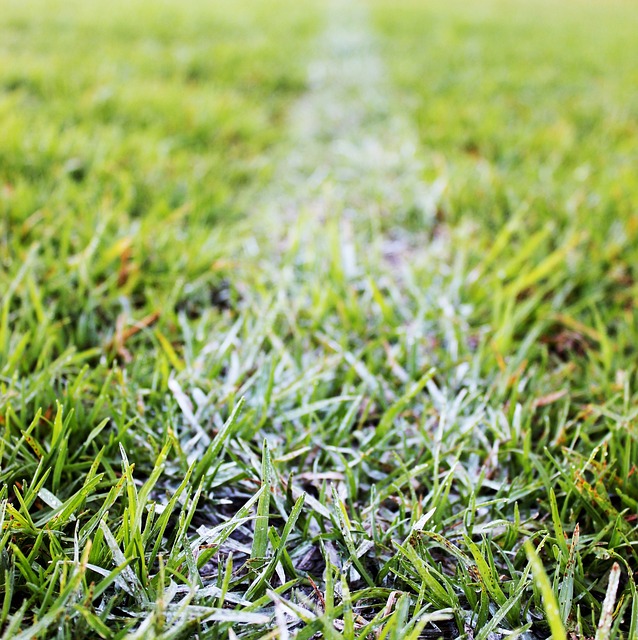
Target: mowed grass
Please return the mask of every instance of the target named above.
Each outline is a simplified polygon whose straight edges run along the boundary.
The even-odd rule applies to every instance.
[[[198,3],[67,3],[9,4],[2,18],[0,170],[2,174],[2,313],[0,324],[3,506],[0,617],[4,637],[255,638],[495,638],[514,632],[525,638],[635,638],[637,633],[636,558],[635,293],[637,183],[630,170],[637,148],[633,26],[638,12],[628,3],[485,2],[470,9],[459,2],[370,2],[382,50],[397,88],[396,102],[420,127],[426,181],[445,181],[434,219],[377,206],[350,217],[357,270],[345,255],[341,212],[300,211],[296,222],[251,221],[265,185],[273,198],[273,159],[286,150],[285,111],[305,88],[305,73],[324,14],[315,5],[251,0],[227,6]]]
[[[633,303],[636,295],[635,274],[638,226],[638,187],[634,167],[638,151],[638,97],[634,89],[638,76],[632,57],[638,47],[635,37],[638,13],[632,3],[620,1],[606,3],[571,0],[562,3],[503,1],[495,0],[468,10],[464,3],[404,3],[400,12],[382,2],[376,3],[378,23],[384,34],[394,78],[420,132],[427,164],[426,177],[446,184],[438,213],[441,222],[452,227],[471,225],[474,239],[468,270],[478,265],[472,303],[483,293],[491,327],[498,333],[494,343],[501,355],[510,354],[535,323],[542,334],[557,312],[582,322],[596,332],[598,349],[585,349],[590,360],[600,360],[601,376],[588,367],[586,387],[595,381],[604,395],[617,370],[631,370],[635,321]]]
[[[0,165],[2,172],[2,245],[4,305],[13,336],[4,331],[1,348],[19,373],[33,372],[37,363],[51,362],[71,345],[81,350],[102,344],[105,330],[122,312],[127,318],[179,307],[197,308],[199,297],[207,303],[218,280],[210,266],[224,249],[211,230],[236,218],[243,208],[242,195],[269,180],[270,164],[264,152],[282,137],[284,109],[305,87],[305,66],[294,60],[313,29],[312,11],[292,11],[288,5],[240,2],[230,12],[200,3],[183,6],[176,2],[145,3],[49,2],[26,6],[18,1],[3,5],[0,74]],[[30,337],[17,352],[18,338],[34,332]],[[19,278],[32,293],[16,290]],[[284,6],[286,17],[273,18]],[[164,327],[172,315],[164,314]]]
[[[229,6],[174,2],[3,2],[0,23],[0,290],[0,393],[2,513],[2,637],[120,637],[147,618],[153,625],[141,634],[190,637],[210,614],[207,609],[167,613],[176,602],[162,601],[165,583],[182,564],[171,566],[169,555],[193,541],[194,494],[207,470],[219,464],[213,447],[205,465],[191,469],[196,454],[175,444],[183,427],[175,423],[175,406],[166,397],[169,370],[180,366],[191,321],[230,306],[233,294],[225,282],[223,262],[236,238],[223,230],[244,214],[245,198],[270,180],[269,150],[285,136],[285,108],[305,89],[307,42],[319,25],[312,5],[246,0]],[[165,510],[147,510],[155,490],[173,499]],[[167,468],[160,487],[154,488],[165,461]]]
[[[477,350],[465,347],[464,359],[482,380],[488,404],[496,408],[504,431],[474,450],[496,494],[509,494],[507,502],[484,511],[482,521],[525,522],[512,547],[493,530],[483,552],[493,567],[508,598],[528,568],[521,544],[525,537],[544,547],[540,551],[564,628],[578,637],[636,637],[635,571],[636,561],[636,340],[637,332],[635,264],[638,257],[638,180],[634,169],[638,153],[638,100],[635,92],[638,12],[631,2],[525,2],[493,0],[472,5],[459,2],[403,3],[399,12],[392,2],[373,2],[376,23],[383,35],[384,50],[402,102],[418,125],[427,168],[424,176],[443,185],[434,232],[448,237],[457,269],[458,301],[469,309],[465,345],[475,332],[481,336]],[[596,631],[612,566],[618,561],[622,574],[611,631]],[[520,602],[532,611],[547,599],[536,594],[532,603],[524,596]],[[482,594],[503,609],[504,605],[486,582]],[[463,549],[464,530],[445,534]],[[474,488],[485,500],[489,494],[479,482]],[[520,424],[520,441],[510,430]],[[516,497],[514,487],[521,487],[526,497]]]

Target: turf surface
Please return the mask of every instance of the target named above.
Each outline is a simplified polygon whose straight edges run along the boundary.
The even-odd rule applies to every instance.
[[[0,22],[0,287],[0,386],[2,534],[0,541],[0,624],[5,638],[340,638],[638,638],[635,578],[637,532],[635,312],[638,217],[636,68],[638,12],[632,2],[488,0],[479,4],[377,0],[357,4],[246,0],[229,7],[199,2],[6,2]]]

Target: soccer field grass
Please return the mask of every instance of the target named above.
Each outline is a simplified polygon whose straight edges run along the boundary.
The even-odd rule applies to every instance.
[[[309,638],[638,639],[638,486],[636,266],[638,262],[638,6],[628,0],[484,0],[411,0],[176,2],[6,0],[0,16],[0,629],[1,638]]]

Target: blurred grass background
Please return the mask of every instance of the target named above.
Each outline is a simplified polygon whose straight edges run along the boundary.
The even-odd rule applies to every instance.
[[[496,332],[494,346],[499,354],[514,354],[525,337],[551,343],[564,337],[558,326],[567,318],[590,327],[602,350],[589,351],[595,361],[582,384],[600,383],[609,392],[606,382],[617,369],[633,369],[635,354],[638,241],[638,94],[635,89],[638,84],[638,10],[635,3],[619,0],[604,2],[581,0],[548,1],[490,0],[469,4],[458,0],[396,3],[372,0],[375,23],[384,37],[384,50],[404,108],[418,125],[427,166],[426,179],[444,179],[446,186],[437,216],[444,225],[470,228],[471,242],[459,241],[459,252],[470,256],[468,269],[476,268],[474,283],[466,295]]]
[[[207,299],[209,289],[219,279],[211,265],[232,236],[220,240],[215,230],[234,221],[245,208],[247,195],[265,184],[272,174],[266,152],[285,136],[285,108],[305,89],[305,44],[319,26],[318,17],[310,3],[298,8],[287,2],[249,0],[229,6],[220,3],[61,1],[8,2],[3,3],[0,33],[0,258],[4,264],[0,284],[6,291],[26,260],[29,247],[39,246],[29,259],[30,294],[17,292],[9,303],[14,337],[34,329],[32,324],[38,305],[46,309],[47,319],[39,318],[39,334],[55,326],[57,353],[71,342],[79,348],[94,346],[125,303],[124,312],[149,313],[161,306],[167,312],[188,304],[184,297]],[[21,359],[24,373],[33,367],[32,358]],[[11,352],[10,339],[5,332],[2,352]],[[33,358],[43,347],[33,335]]]

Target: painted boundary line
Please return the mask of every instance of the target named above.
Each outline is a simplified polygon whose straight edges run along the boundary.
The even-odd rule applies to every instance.
[[[276,168],[272,185],[266,190],[256,212],[257,229],[261,220],[272,237],[272,228],[279,228],[283,238],[296,226],[296,243],[315,242],[328,221],[338,225],[346,275],[356,275],[358,245],[373,246],[384,256],[396,261],[396,252],[407,246],[406,237],[398,244],[391,238],[399,233],[401,216],[408,211],[419,216],[424,230],[432,225],[444,184],[426,185],[421,178],[423,166],[418,156],[417,133],[392,101],[393,87],[389,81],[364,6],[355,0],[348,3],[333,1],[326,6],[327,25],[318,42],[316,59],[309,66],[309,90],[293,107],[290,116],[291,151]],[[385,225],[394,230],[386,238],[380,232]]]

